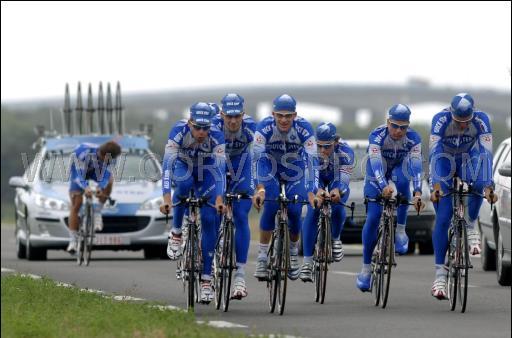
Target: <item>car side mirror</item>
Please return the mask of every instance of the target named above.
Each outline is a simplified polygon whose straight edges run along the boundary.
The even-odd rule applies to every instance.
[[[506,177],[511,177],[511,167],[509,166],[502,166],[502,167],[498,169],[499,174]]]
[[[14,176],[9,179],[9,186],[13,187],[14,188],[21,188],[27,190],[29,187],[29,185],[25,183],[25,181],[22,177],[18,176]]]

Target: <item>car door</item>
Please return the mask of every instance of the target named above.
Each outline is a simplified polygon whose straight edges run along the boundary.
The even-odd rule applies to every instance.
[[[490,240],[488,241],[493,241],[494,235],[492,227],[493,227],[492,220],[492,212],[491,207],[489,203],[482,203],[479,215],[480,231],[484,233],[485,237]],[[493,177],[497,177],[498,169],[501,164],[506,156],[506,155],[509,150],[510,146],[508,142],[502,142],[499,146],[494,156],[493,161]]]

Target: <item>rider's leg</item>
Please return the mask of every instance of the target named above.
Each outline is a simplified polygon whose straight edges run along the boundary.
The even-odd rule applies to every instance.
[[[448,196],[446,197],[442,197],[440,201],[434,204],[436,215],[434,233],[433,231],[432,239],[434,250],[436,277],[446,276],[446,272],[444,268],[446,254],[448,243],[448,228],[449,228],[452,215],[452,196]],[[433,166],[434,170],[430,175],[435,175],[440,179],[441,189],[446,194],[451,189],[453,180],[453,174],[455,171],[456,162],[452,159],[447,157],[439,157],[435,162]]]
[[[395,249],[399,254],[403,254],[407,253],[409,240],[405,230],[408,210],[409,206],[408,204],[403,204],[398,206],[397,211],[397,223],[395,239]],[[393,169],[392,175],[392,179],[395,183],[398,192],[409,201],[411,197],[410,184],[411,175],[410,177],[409,161],[404,161],[401,166],[398,166]]]
[[[472,184],[472,190],[482,195],[486,185],[490,181],[489,178],[492,173],[488,172],[491,170],[486,165],[486,159],[481,156],[479,152],[474,149],[470,152],[471,160],[463,164],[462,169],[462,177],[466,176],[465,180]],[[480,240],[480,235],[475,226],[484,197],[473,195],[468,196],[468,218],[467,233],[470,246],[470,253],[473,255],[481,253]]]
[[[260,219],[260,245],[258,257],[258,260],[267,260],[267,254],[271,237],[272,232],[275,227],[275,217],[277,213],[279,206],[277,202],[272,201],[268,201],[264,203],[262,215]],[[270,181],[266,182],[265,187],[265,198],[272,200],[277,199],[279,192],[279,185],[276,179],[272,178]]]
[[[245,277],[245,266],[247,259],[250,241],[249,214],[251,207],[251,201],[246,199],[233,202],[233,216],[236,229],[235,236],[235,244],[237,271],[234,276]],[[252,179],[251,162],[250,156],[242,156],[239,158],[232,159],[232,165],[233,171],[232,176],[232,191],[252,195],[254,194],[254,183]]]
[[[317,227],[319,214],[319,209],[313,209],[309,204],[307,207],[307,213],[303,223],[303,249],[304,263],[313,261],[312,260],[317,231]]]
[[[368,206],[367,218],[363,227],[362,233],[363,251],[363,271],[369,272],[373,251],[376,243],[378,228],[382,212],[382,206],[378,203],[369,201]],[[369,182],[368,179],[365,183],[364,190],[365,196],[372,199],[377,198],[381,192],[373,185],[376,182]]]
[[[335,240],[339,240],[343,229],[346,218],[346,212],[345,207],[340,204],[334,204],[331,206],[332,232],[332,238]],[[350,196],[350,189],[347,189],[343,196],[341,198],[341,202],[345,204]]]
[[[179,202],[179,199],[188,196],[193,186],[194,188],[194,179],[192,173],[192,169],[185,163],[181,161],[177,160],[175,163],[175,167],[173,173],[173,179],[176,185],[172,198],[173,204]],[[183,205],[179,205],[172,208],[173,212],[173,227],[170,232],[178,235],[181,234],[181,229],[184,213],[187,208]]]
[[[70,203],[71,201],[69,219],[68,221],[70,234],[71,234],[71,239],[67,248],[67,251],[73,254],[76,250],[79,224],[79,212],[82,204],[83,196],[82,198],[83,190],[71,190],[70,193]]]

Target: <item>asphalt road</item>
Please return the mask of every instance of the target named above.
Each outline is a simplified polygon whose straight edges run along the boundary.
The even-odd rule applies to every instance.
[[[407,256],[398,258],[398,266],[393,272],[388,307],[383,309],[373,306],[373,296],[367,293],[363,294],[355,288],[355,275],[360,269],[361,259],[359,246],[347,248],[348,255],[329,272],[326,301],[323,305],[315,303],[313,284],[305,284],[299,280],[289,283],[285,314],[280,316],[268,312],[266,286],[253,278],[256,243],[251,243],[250,260],[247,268],[249,296],[242,301],[232,301],[229,312],[225,313],[216,310],[213,303],[208,306],[198,304],[196,308],[197,319],[208,321],[225,321],[247,326],[241,329],[250,334],[281,334],[305,337],[451,337],[482,337],[511,337],[511,288],[499,286],[496,281],[495,273],[482,271],[479,258],[473,260],[475,267],[470,273],[470,286],[467,313],[451,312],[447,301],[439,301],[430,296],[430,289],[434,274],[432,256]],[[73,259],[64,251],[49,251],[48,261],[36,262],[16,259],[13,227],[3,225],[1,229],[1,267],[21,272],[47,276],[55,280],[111,293],[143,298],[185,308],[185,296],[180,283],[175,278],[175,263],[165,260],[144,260],[141,252],[93,252],[93,260],[89,267],[78,267]]]

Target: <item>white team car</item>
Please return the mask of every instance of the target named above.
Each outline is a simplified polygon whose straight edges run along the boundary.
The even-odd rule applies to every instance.
[[[9,184],[16,189],[15,200],[15,233],[17,257],[32,260],[46,260],[48,250],[65,250],[70,240],[70,233],[67,226],[69,214],[69,174],[70,154],[77,145],[83,142],[101,144],[113,138],[107,135],[97,136],[77,135],[79,136],[57,136],[43,139],[40,150],[28,167],[22,177],[11,177]],[[102,231],[96,233],[94,250],[144,250],[145,258],[166,258],[167,237],[169,229],[166,223],[166,217],[160,213],[159,206],[162,202],[161,177],[161,165],[149,148],[149,140],[146,136],[126,135],[115,138],[122,148],[122,154],[116,160],[117,173],[113,172],[114,178],[114,185],[111,197],[115,200],[114,206],[105,205],[102,213],[104,226]]]

